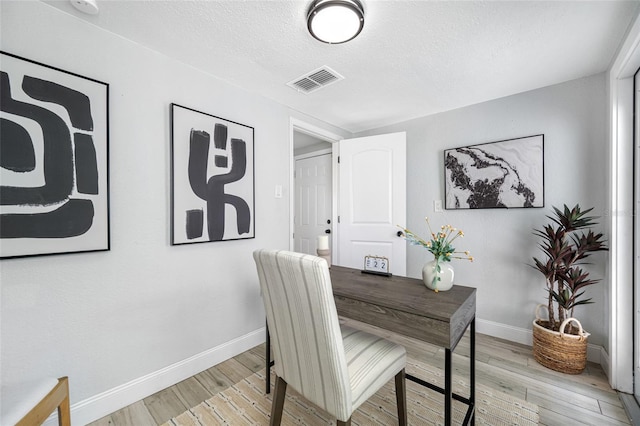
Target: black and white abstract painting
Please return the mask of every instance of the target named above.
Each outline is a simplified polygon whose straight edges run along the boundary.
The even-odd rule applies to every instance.
[[[246,125],[234,122],[173,103],[171,109],[172,137],[172,245],[254,238],[254,129]]]
[[[108,131],[108,84],[7,53],[0,52],[0,257],[4,258],[63,253],[109,250]]]
[[[445,186],[445,209],[520,208],[544,207],[544,134],[452,149],[444,150]]]

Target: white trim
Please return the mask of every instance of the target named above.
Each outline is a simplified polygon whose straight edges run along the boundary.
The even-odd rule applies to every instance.
[[[629,393],[633,391],[633,279],[632,236],[633,222],[632,218],[633,204],[633,133],[632,129],[633,109],[633,75],[640,64],[640,21],[635,20],[608,73],[610,152],[609,162],[610,176],[609,189],[610,193],[609,280],[610,284],[609,329],[609,357],[606,371],[612,388]]]
[[[477,333],[485,334],[491,336],[526,345],[528,346],[532,346],[533,338],[531,329],[526,329],[487,320],[477,319],[476,322],[476,329]],[[599,345],[589,344],[587,346],[587,360],[599,364],[603,361],[602,353],[607,354],[603,347]]]
[[[604,372],[606,372],[610,371],[610,359],[609,355],[604,348],[601,348],[600,357],[600,364]]]
[[[487,320],[477,319],[476,322],[476,331],[480,333],[527,345],[532,346],[532,330],[512,326]]]
[[[332,154],[333,150],[330,148],[326,148],[319,150],[315,151],[297,155],[294,155],[294,161],[309,158],[315,157],[323,155]]]
[[[170,386],[250,349],[265,341],[265,326],[259,329],[156,371],[71,405],[71,414],[72,424],[86,424],[92,422]],[[53,414],[45,423],[45,426],[57,426],[57,414]]]

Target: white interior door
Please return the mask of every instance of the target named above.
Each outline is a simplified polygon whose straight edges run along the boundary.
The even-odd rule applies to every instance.
[[[294,250],[298,252],[316,255],[318,235],[326,235],[326,230],[331,231],[332,197],[332,176],[331,153],[295,160],[295,173],[294,177],[295,193],[294,234]]]
[[[404,225],[406,221],[406,134],[403,132],[390,134],[341,140],[339,144],[339,228],[337,265],[362,269],[365,255],[377,255],[389,258],[390,270],[394,275],[406,276],[406,241],[397,235],[399,229],[396,225]]]

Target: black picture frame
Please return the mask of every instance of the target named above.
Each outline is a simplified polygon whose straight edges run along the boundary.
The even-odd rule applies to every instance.
[[[544,134],[534,135],[444,150],[445,190],[445,210],[464,209],[513,208],[544,208]]]
[[[176,245],[255,238],[255,180],[254,127],[232,121],[187,107],[171,103],[171,245]]]
[[[0,258],[7,258],[110,250],[109,195],[109,87],[107,83],[6,52],[0,51],[1,86],[0,91],[0,148],[2,152],[0,164]]]

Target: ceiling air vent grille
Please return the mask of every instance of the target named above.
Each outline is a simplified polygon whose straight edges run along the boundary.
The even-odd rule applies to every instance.
[[[308,94],[345,78],[329,67],[325,66],[312,71],[291,81],[287,85],[297,90]]]

